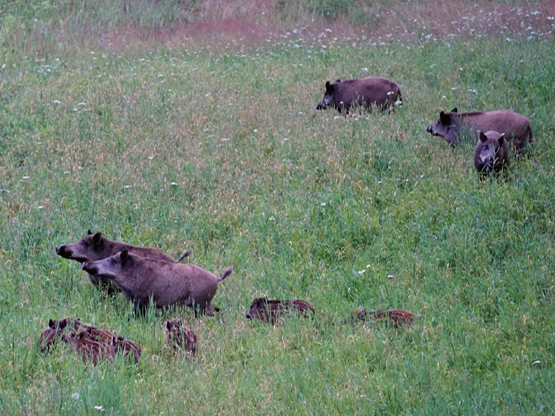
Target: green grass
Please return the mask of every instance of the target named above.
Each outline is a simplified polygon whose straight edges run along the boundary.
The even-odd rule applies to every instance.
[[[3,44],[7,64],[0,74],[0,414],[94,414],[101,405],[107,414],[524,414],[554,414],[555,379],[554,274],[555,148],[553,141],[555,58],[552,35],[533,37],[510,35],[519,41],[507,42],[504,36],[445,38],[432,42],[397,40],[381,46],[359,40],[329,40],[325,49],[306,41],[272,40],[254,47],[207,49],[191,40],[181,46],[131,47],[118,50],[99,44],[61,46],[47,43],[48,54],[27,54]],[[114,239],[157,248],[177,258],[186,248],[194,251],[189,261],[217,274],[232,265],[235,272],[220,285],[214,301],[222,310],[219,316],[196,319],[190,310],[152,310],[137,320],[124,296],[106,297],[90,284],[78,264],[57,257],[53,247],[83,238],[88,228]],[[511,108],[531,119],[536,145],[521,162],[514,159],[504,178],[480,181],[472,163],[473,143],[451,149],[446,142],[427,133],[425,126],[437,120],[439,112],[457,106],[460,111]],[[93,368],[62,345],[47,356],[38,353],[38,337],[50,318],[76,317],[134,340],[144,348],[138,367],[121,357]],[[383,75],[400,83],[405,105],[390,114],[375,112],[344,118],[334,111],[316,112],[326,80]],[[274,327],[248,321],[243,316],[253,298],[263,295],[283,299],[304,298],[317,309],[313,320],[294,317]],[[360,306],[370,309],[404,308],[423,315],[412,328],[395,330],[375,324],[345,326],[343,318]],[[165,347],[162,332],[164,319],[181,318],[199,337],[199,355],[192,360]]]

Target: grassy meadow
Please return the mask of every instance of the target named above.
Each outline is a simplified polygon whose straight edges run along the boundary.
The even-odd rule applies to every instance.
[[[136,23],[120,22],[114,16],[87,26],[101,10],[77,2],[31,2],[36,9],[1,1],[0,80],[0,414],[84,414],[145,415],[180,414],[380,415],[555,414],[555,190],[554,95],[555,83],[554,6],[548,1],[522,11],[521,2],[463,2],[462,25],[422,20],[427,10],[398,0],[378,4],[382,25],[352,13],[350,21],[327,20],[315,1],[298,2],[306,13],[295,20],[279,1],[268,5],[264,13],[275,17],[271,24],[254,26],[251,39],[237,16],[237,32],[204,32],[196,37],[176,30],[168,42],[152,23],[140,21],[140,1],[131,4]],[[90,284],[79,264],[57,257],[54,247],[84,238],[88,229],[135,245],[152,246],[176,258],[187,248],[193,252],[187,261],[217,274],[232,265],[235,272],[221,283],[213,301],[222,310],[217,316],[196,318],[189,309],[152,310],[136,319],[123,295],[109,297]],[[461,111],[511,109],[530,118],[536,144],[520,161],[512,156],[510,169],[497,179],[479,180],[472,161],[475,142],[468,141],[455,148],[426,132],[426,126],[455,106]],[[64,344],[45,356],[38,351],[38,336],[52,318],[75,317],[138,342],[144,349],[138,366],[118,355],[113,363],[86,364]],[[336,110],[315,111],[327,80],[356,78],[381,75],[401,84],[404,105],[391,112],[356,112],[344,118]],[[243,316],[253,298],[266,295],[271,298],[308,300],[317,310],[313,320],[293,315],[274,326],[249,321]],[[359,307],[374,309],[403,308],[422,315],[411,328],[395,329],[375,323],[347,325],[343,319]],[[179,318],[199,336],[199,353],[193,360],[164,346],[163,320]],[[535,19],[539,26],[474,22],[490,8],[502,7],[513,20]],[[149,34],[132,43],[125,36],[130,33]],[[402,23],[397,31],[382,26],[397,19]],[[78,20],[90,31],[76,33]],[[411,21],[407,9],[421,17]]]

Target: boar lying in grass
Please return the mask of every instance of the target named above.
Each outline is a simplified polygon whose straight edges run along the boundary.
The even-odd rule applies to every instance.
[[[278,319],[293,311],[297,311],[303,316],[307,317],[310,313],[315,315],[315,310],[308,302],[301,300],[287,300],[283,301],[279,300],[270,300],[266,297],[262,297],[254,299],[245,317],[249,319],[258,319],[267,323],[275,324]]]
[[[440,112],[439,120],[434,124],[427,127],[427,131],[433,135],[442,137],[453,146],[459,142],[462,129],[469,129],[478,139],[479,135],[478,131],[486,132],[492,130],[505,135],[505,139],[509,140],[514,150],[518,153],[523,151],[526,147],[533,144],[533,137],[529,119],[510,110],[501,110],[489,112],[477,112],[459,113],[456,107],[450,112]]]
[[[350,319],[352,322],[372,320],[387,320],[394,328],[398,328],[400,325],[405,324],[409,326],[413,323],[414,317],[419,317],[424,315],[416,315],[413,313],[404,309],[396,309],[372,311],[368,312],[365,308],[361,308],[351,313]]]
[[[78,332],[72,332],[67,335],[63,334],[62,339],[67,343],[80,355],[81,355],[84,361],[91,360],[95,366],[100,361],[106,359],[110,360],[114,358],[116,354],[116,350],[114,345],[113,340],[109,343],[104,342],[96,339],[86,330],[82,330]]]
[[[45,354],[54,344],[62,339],[62,337],[66,331],[76,330],[74,323],[78,318],[76,320],[64,319],[58,320],[54,320],[50,319],[48,328],[43,331],[40,335],[40,351]]]
[[[122,337],[117,337],[112,332],[94,327],[82,324],[79,318],[71,319],[49,320],[49,327],[44,331],[40,335],[41,352],[47,352],[53,343],[63,340],[64,336],[67,338],[67,333],[77,334],[82,332],[87,334],[92,340],[111,345],[114,347],[116,352],[121,351],[126,356],[133,352],[135,361],[138,362],[142,352],[141,347],[133,341],[127,340]],[[68,342],[68,338],[64,341]]]
[[[182,264],[141,257],[127,250],[124,250],[105,259],[83,264],[82,268],[93,276],[107,279],[118,287],[128,299],[132,301],[134,306],[134,312],[148,308],[151,299],[156,307],[160,308],[172,306],[187,306],[193,308],[196,314],[215,309],[211,304],[219,283],[232,273],[232,268],[227,268],[221,278],[197,266],[186,264]]]
[[[502,169],[508,165],[508,147],[507,142],[505,139],[505,133],[501,134],[496,131],[489,131],[483,134],[480,130],[479,135],[479,140],[476,146],[474,156],[474,163],[477,170],[481,175],[482,177],[492,172],[498,173]]]
[[[107,344],[112,344],[117,352],[121,351],[126,358],[132,351],[136,364],[138,362],[142,353],[141,347],[133,341],[127,340],[120,336],[119,337],[107,330],[81,324],[79,318],[74,319],[74,326],[76,331],[87,332],[94,340],[106,343]]]
[[[55,248],[57,254],[64,258],[77,261],[81,263],[97,261],[111,256],[123,250],[126,250],[142,257],[162,260],[173,263],[178,263],[190,255],[191,251],[185,251],[176,261],[171,257],[154,248],[134,246],[126,243],[108,240],[99,232],[94,234],[88,229],[87,236],[73,244],[64,245]],[[93,284],[111,288],[110,281],[100,276],[94,276],[89,274],[89,279]]]
[[[197,348],[197,336],[193,331],[187,328],[183,327],[180,320],[165,321],[164,335],[167,342],[168,346],[185,350],[188,355],[195,355]]]
[[[323,110],[329,107],[337,109],[340,113],[344,111],[348,113],[352,106],[356,105],[370,109],[373,104],[382,110],[392,107],[398,100],[401,100],[401,93],[400,86],[396,83],[385,78],[379,77],[371,77],[367,78],[349,80],[341,82],[339,79],[334,83],[326,82],[325,86],[326,90],[322,99],[316,107],[317,110]]]

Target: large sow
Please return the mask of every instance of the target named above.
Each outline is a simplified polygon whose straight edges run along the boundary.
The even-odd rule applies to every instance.
[[[62,257],[67,259],[74,260],[80,263],[91,262],[103,259],[111,256],[123,250],[126,250],[139,256],[171,262],[180,262],[186,257],[190,255],[190,251],[185,251],[177,261],[156,249],[148,247],[140,247],[117,241],[112,241],[103,236],[100,232],[93,234],[89,229],[86,237],[74,243],[60,246],[55,248],[57,254]],[[100,276],[93,276],[89,273],[89,279],[94,285],[109,286],[110,281]]]
[[[462,130],[467,129],[471,131],[477,140],[479,137],[479,131],[485,132],[494,131],[504,134],[506,139],[508,139],[515,151],[520,152],[528,145],[533,145],[533,138],[530,121],[527,117],[521,115],[510,110],[500,110],[489,112],[475,112],[459,113],[456,107],[450,112],[445,112],[441,111],[439,119],[436,123],[427,127],[427,131],[433,135],[442,137],[453,146],[459,142]]]
[[[326,82],[325,86],[326,90],[322,99],[316,107],[317,110],[323,110],[329,107],[337,109],[340,112],[344,111],[348,113],[352,105],[356,105],[370,108],[374,105],[383,110],[393,106],[401,96],[400,86],[395,82],[382,77],[370,77],[366,78],[349,80],[341,82],[339,79],[334,83]]]
[[[155,306],[159,308],[174,306],[186,306],[194,308],[196,313],[203,313],[212,309],[211,301],[216,292],[219,283],[232,273],[232,268],[226,269],[221,278],[197,266],[188,264],[182,264],[141,257],[124,249],[115,255],[98,261],[83,264],[82,268],[91,275],[105,278],[114,283],[134,305],[134,311],[148,308],[151,297]]]

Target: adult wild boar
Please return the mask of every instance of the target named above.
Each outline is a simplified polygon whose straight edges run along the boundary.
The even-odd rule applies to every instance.
[[[325,86],[326,90],[322,99],[316,107],[317,110],[323,110],[329,107],[335,108],[340,112],[344,111],[348,113],[352,105],[356,105],[370,108],[374,105],[383,110],[392,106],[396,103],[398,99],[401,100],[401,92],[400,87],[397,83],[382,77],[371,77],[367,78],[349,80],[341,82],[339,79],[334,83],[326,82]]]
[[[516,152],[521,152],[528,144],[533,145],[533,136],[529,119],[521,115],[510,110],[500,110],[489,112],[475,112],[459,113],[456,107],[450,112],[445,112],[441,111],[439,119],[436,123],[427,127],[427,131],[433,135],[442,137],[453,146],[460,140],[461,130],[466,128],[472,132],[478,140],[478,131],[486,132],[492,130],[505,134],[505,138],[511,142],[512,146]]]
[[[108,240],[99,232],[93,234],[89,229],[86,237],[72,244],[64,245],[55,248],[57,254],[62,257],[68,259],[75,260],[81,263],[97,261],[111,256],[123,250],[126,250],[142,257],[156,259],[174,263],[175,262],[179,263],[186,257],[190,255],[191,251],[186,251],[181,255],[177,261],[156,249],[148,247],[141,247],[135,246],[121,242]],[[89,274],[89,280],[96,285],[109,286],[110,281],[99,276],[93,276]]]
[[[301,300],[287,300],[283,301],[279,300],[270,300],[266,297],[261,297],[253,300],[249,309],[246,315],[246,319],[258,319],[267,323],[275,324],[278,319],[293,311],[297,311],[303,316],[307,317],[309,313],[314,314],[315,310],[308,302]]]
[[[219,283],[232,273],[232,268],[226,269],[221,278],[195,265],[177,263],[142,257],[127,250],[122,251],[105,259],[83,264],[82,268],[91,275],[104,278],[115,284],[134,305],[134,311],[148,309],[151,297],[155,306],[159,308],[171,306],[186,306],[194,308],[196,314],[211,310],[211,301],[217,289]]]
[[[476,146],[474,156],[474,164],[479,173],[485,175],[493,171],[493,172],[497,173],[508,164],[508,147],[507,142],[505,139],[505,133],[501,134],[496,131],[489,131],[485,133],[479,131],[479,140]]]

